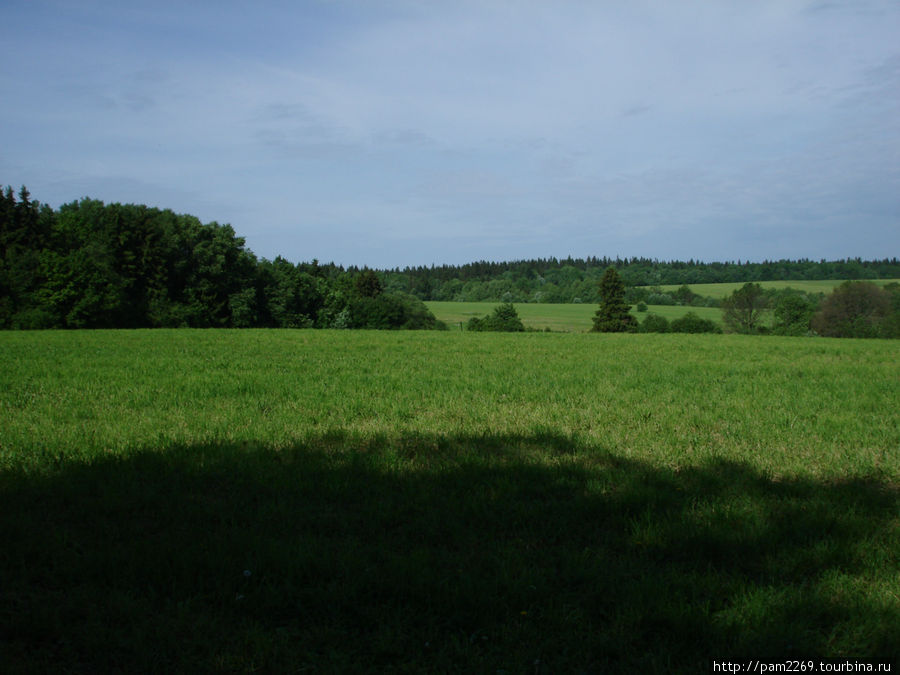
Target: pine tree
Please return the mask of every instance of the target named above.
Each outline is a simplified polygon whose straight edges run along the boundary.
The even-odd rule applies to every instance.
[[[600,305],[593,319],[593,325],[592,332],[634,332],[637,327],[637,320],[629,314],[629,306],[625,301],[625,290],[624,283],[614,267],[608,267],[599,283]]]

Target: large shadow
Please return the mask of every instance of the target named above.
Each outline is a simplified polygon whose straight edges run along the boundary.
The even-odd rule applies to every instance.
[[[708,672],[710,660],[842,657],[889,658],[900,643],[900,621],[896,589],[900,496],[896,487],[876,480],[821,483],[813,480],[772,481],[745,465],[725,462],[677,471],[628,460],[554,435],[457,437],[404,436],[362,439],[333,433],[284,450],[260,446],[207,445],[144,451],[85,464],[61,462],[52,475],[0,473],[0,658],[10,672],[628,672]]]

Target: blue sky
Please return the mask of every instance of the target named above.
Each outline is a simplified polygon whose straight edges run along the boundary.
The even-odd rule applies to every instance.
[[[453,2],[332,0],[297,2],[6,1],[0,11],[0,184],[27,185],[35,197],[55,207],[82,197],[149,204],[232,225],[258,256],[385,267],[541,257],[638,256],[674,259],[878,258],[900,256],[900,3],[890,0],[652,2],[457,0]]]

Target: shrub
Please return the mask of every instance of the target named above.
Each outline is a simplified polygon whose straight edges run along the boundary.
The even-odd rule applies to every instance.
[[[811,326],[820,335],[831,337],[890,337],[896,322],[891,320],[892,308],[892,294],[872,283],[859,281],[855,282],[848,281],[836,288],[823,302],[820,311],[812,318]]]
[[[691,291],[689,286],[685,284],[680,287],[672,293],[672,295],[676,302],[681,305],[691,305],[694,299],[700,297]]]
[[[405,329],[418,330],[428,329],[441,330],[447,330],[447,326],[441,321],[437,320],[433,313],[429,310],[422,300],[416,296],[409,294],[400,292],[393,295],[399,300],[403,308],[403,323],[401,327]]]
[[[693,312],[689,312],[681,317],[672,321],[669,325],[670,332],[677,333],[721,333],[723,329],[714,322],[710,320],[703,319]]]
[[[412,295],[404,293],[382,293],[374,297],[360,296],[353,298],[349,304],[349,321],[346,327],[355,328],[384,329],[446,329],[446,326],[437,320],[420,299]]]
[[[403,324],[404,315],[402,303],[395,297],[384,293],[375,297],[365,296],[359,296],[352,299],[349,305],[351,328],[383,329],[398,328]]]
[[[647,295],[646,300],[647,304],[652,305],[664,305],[669,306],[677,304],[675,300],[670,294],[659,292],[661,293],[652,293]]]
[[[473,317],[467,322],[466,329],[472,331],[523,332],[525,329],[512,303],[503,303],[494,309],[493,314],[481,318]]]
[[[808,334],[810,327],[810,321],[813,311],[811,305],[804,296],[797,294],[779,296],[774,309],[775,321],[772,332],[779,335],[800,336]]]
[[[669,321],[664,317],[660,315],[649,313],[639,326],[639,332],[646,333],[664,333],[669,332],[670,328]]]
[[[642,302],[638,302],[636,308],[638,312],[646,312],[648,308],[647,304],[645,302],[641,301]]]

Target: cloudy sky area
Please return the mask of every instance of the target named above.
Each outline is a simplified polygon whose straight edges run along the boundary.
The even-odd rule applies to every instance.
[[[232,225],[258,256],[384,267],[540,257],[641,256],[674,259],[878,258],[900,256],[900,3],[893,0],[615,2],[468,0],[449,2],[334,0],[259,2],[79,1],[5,0],[0,23],[0,184],[27,185],[35,197],[55,207],[82,197],[157,206]]]

